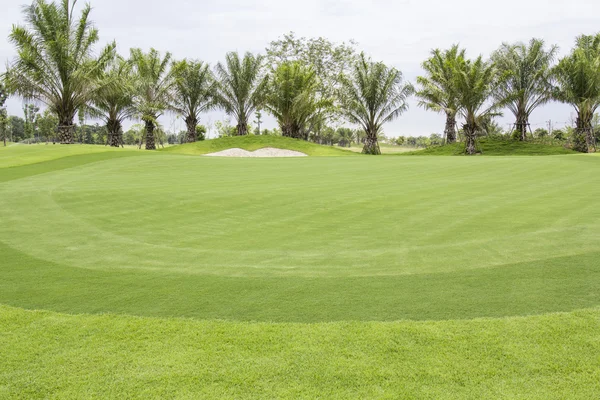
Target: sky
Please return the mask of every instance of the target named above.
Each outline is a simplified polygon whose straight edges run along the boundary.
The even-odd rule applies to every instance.
[[[91,18],[101,34],[97,48],[115,39],[119,52],[127,56],[131,47],[146,49],[153,47],[162,52],[170,51],[176,59],[186,58],[199,59],[214,65],[229,51],[263,52],[270,42],[292,30],[299,37],[324,37],[337,43],[352,39],[358,43],[358,50],[401,70],[407,81],[413,82],[422,72],[420,66],[433,48],[447,48],[456,43],[467,49],[467,54],[473,58],[481,54],[486,57],[504,42],[529,41],[533,36],[559,46],[561,56],[569,52],[577,35],[600,32],[600,0],[506,0],[502,1],[468,0],[445,1],[441,0],[307,0],[297,1],[275,0],[221,0],[217,1],[191,0],[91,0],[93,9]],[[415,99],[410,99],[410,109],[398,119],[384,128],[387,136],[416,136],[443,132],[444,116],[418,108]],[[8,38],[12,24],[23,24],[22,0],[0,0],[2,4],[0,18],[0,73],[16,53]],[[548,120],[554,121],[554,128],[570,123],[573,111],[566,105],[551,103],[535,111],[530,120],[533,129],[546,126]],[[174,115],[166,115],[160,119],[167,130],[184,129],[184,123]],[[201,122],[210,125],[227,118],[223,112],[212,112],[202,116]],[[21,115],[22,99],[11,98],[6,105],[10,114]],[[513,124],[512,114],[507,111],[497,120],[506,128]],[[267,118],[264,125],[269,129],[277,126],[273,118]]]

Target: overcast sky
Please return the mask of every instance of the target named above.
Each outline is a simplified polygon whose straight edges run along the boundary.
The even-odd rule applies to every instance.
[[[102,44],[116,39],[120,53],[127,55],[130,47],[155,48],[161,51],[171,51],[175,58],[195,58],[215,64],[230,50],[262,52],[269,42],[290,31],[296,32],[297,36],[316,37],[323,36],[335,42],[355,40],[360,50],[401,70],[410,82],[421,73],[420,65],[433,47],[445,48],[459,42],[471,56],[488,55],[503,42],[527,41],[533,37],[543,38],[547,43],[559,45],[561,56],[569,51],[577,35],[600,32],[600,0],[506,0],[502,1],[466,0],[445,1],[441,0],[304,0],[300,1],[270,0],[196,0],[91,0],[93,8],[91,18],[99,29]],[[388,136],[408,135],[417,136],[443,131],[444,117],[418,109],[413,99],[410,110],[384,129]],[[0,0],[2,4],[0,18],[0,69],[16,55],[7,38],[13,23],[23,23],[21,0]],[[551,103],[534,113],[530,121],[534,129],[543,126],[550,118],[562,127],[571,117],[570,107]],[[165,116],[161,121],[167,129],[182,129],[184,124],[173,116]],[[9,114],[21,114],[21,99],[11,99],[8,103]],[[213,113],[202,117],[203,123],[226,119],[223,113]],[[498,120],[506,127],[513,119],[509,113]],[[267,127],[275,127],[275,122],[270,118],[266,123]]]

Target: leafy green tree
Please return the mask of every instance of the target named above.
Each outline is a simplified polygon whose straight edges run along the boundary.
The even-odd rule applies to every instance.
[[[434,146],[440,146],[444,144],[443,139],[441,135],[436,133],[434,133],[430,135],[429,140],[429,145]]]
[[[166,110],[172,99],[172,92],[174,81],[172,76],[172,72],[169,68],[171,57],[171,53],[167,52],[163,58],[158,51],[152,48],[148,53],[144,53],[140,48],[131,49],[131,59],[135,76],[134,87],[133,105],[136,112],[143,122],[145,126],[145,146],[146,150],[152,150],[156,149],[155,139],[159,136],[154,132],[158,127],[158,119]]]
[[[25,120],[17,116],[8,116],[8,128],[10,133],[11,141],[16,142],[21,141],[25,139]]]
[[[207,130],[206,126],[202,125],[197,125],[195,130],[196,132],[196,137],[197,141],[204,141],[206,138]]]
[[[543,40],[534,38],[527,44],[522,43],[510,44],[505,43],[496,51],[492,55],[492,59],[503,78],[495,94],[496,97],[503,101],[516,118],[515,130],[520,132],[519,140],[525,140],[529,124],[529,117],[534,110],[552,99],[552,65],[558,50],[558,46],[550,46],[547,50]]]
[[[73,9],[77,0],[63,0],[59,3],[36,0],[24,9],[25,18],[29,27],[14,25],[8,39],[16,46],[18,55],[14,61],[10,64],[6,73],[6,82],[9,92],[17,94],[26,99],[40,101],[56,114],[59,120],[59,138],[61,143],[73,143],[74,133],[74,118],[78,110],[94,98],[99,88],[98,77],[107,62],[113,57],[115,46],[114,42],[105,47],[96,59],[93,54],[93,48],[99,39],[98,32],[89,19],[91,8],[89,4],[85,5],[78,20],[74,18]]]
[[[220,107],[229,115],[233,116],[237,122],[237,135],[244,135],[248,134],[248,124],[252,114],[260,107],[263,101],[264,93],[266,86],[266,80],[262,75],[262,67],[263,57],[259,55],[254,55],[248,52],[241,59],[239,54],[235,52],[231,52],[226,55],[225,63],[218,63],[216,67],[216,73],[218,80],[215,92],[215,103]]]
[[[485,125],[491,118],[501,115],[499,111],[504,104],[502,100],[493,97],[499,83],[497,70],[492,62],[485,62],[480,55],[476,60],[459,60],[453,84],[459,107],[459,111],[464,120],[463,128],[465,139],[465,153],[471,155],[477,153],[477,134],[486,130]]]
[[[57,128],[58,124],[58,119],[55,114],[46,109],[40,116],[38,120],[38,131],[41,139],[42,138],[47,142],[51,140],[54,142]]]
[[[567,134],[561,129],[556,129],[552,131],[552,135],[554,139],[559,140],[565,140],[567,136]]]
[[[92,101],[92,106],[88,109],[92,115],[100,118],[104,121],[108,134],[108,144],[113,147],[118,147],[123,144],[122,133],[122,125],[125,120],[134,117],[136,110],[134,107],[134,78],[132,70],[132,64],[121,57],[117,57],[114,61],[110,63],[102,74],[100,79],[104,82],[103,87]]]
[[[454,143],[456,140],[456,116],[458,112],[458,100],[453,86],[457,60],[464,59],[465,53],[465,49],[460,49],[458,45],[454,45],[450,49],[443,51],[438,49],[432,50],[431,57],[422,64],[422,67],[425,71],[425,76],[421,76],[417,77],[417,82],[420,87],[416,94],[419,99],[418,105],[426,109],[445,114],[446,118],[445,129],[444,131],[447,143]]]
[[[25,122],[25,134],[27,138],[34,138],[36,133],[38,115],[40,108],[34,104],[26,104],[23,106],[23,110]]]
[[[333,99],[340,88],[342,75],[348,73],[352,68],[357,59],[356,49],[356,43],[352,41],[339,43],[335,43],[323,37],[315,38],[297,37],[292,31],[277,40],[271,42],[266,51],[266,56],[272,71],[277,70],[280,65],[292,62],[299,62],[302,66],[312,68],[317,77],[316,90],[318,99]],[[316,111],[312,126],[312,130],[319,136],[319,130],[327,124],[340,116],[339,109],[331,102],[323,102]],[[320,123],[315,123],[317,119],[321,119]]]
[[[173,64],[174,92],[171,106],[171,110],[182,116],[185,121],[187,129],[187,134],[186,141],[189,143],[197,141],[197,129],[200,113],[207,111],[213,107],[213,95],[215,88],[215,81],[208,64],[198,61],[192,61],[184,60]]]
[[[549,133],[548,132],[546,129],[542,128],[539,128],[534,131],[534,136],[537,138],[542,139],[547,137]]]
[[[394,68],[390,68],[380,62],[376,62],[366,59],[365,55],[361,54],[360,59],[356,64],[351,74],[342,78],[342,89],[340,95],[340,101],[342,112],[349,122],[360,125],[366,134],[365,144],[362,152],[366,154],[381,154],[378,142],[378,136],[382,131],[383,125],[394,120],[408,109],[407,99],[414,91],[413,85],[403,83],[402,73]]]
[[[324,101],[318,100],[316,91],[318,83],[318,79],[313,69],[309,67],[303,67],[299,62],[288,62],[280,65],[269,80],[264,106],[277,120],[282,132],[283,136],[307,140],[309,124]]]
[[[570,55],[560,60],[554,71],[558,87],[554,94],[557,100],[573,106],[577,112],[576,126],[573,137],[573,149],[582,152],[590,152],[595,150],[595,143],[592,122],[594,115],[600,104],[600,34],[593,36],[583,35],[576,38],[576,44]]]
[[[399,146],[403,146],[406,142],[406,137],[402,136],[398,136],[395,140],[395,144]]]

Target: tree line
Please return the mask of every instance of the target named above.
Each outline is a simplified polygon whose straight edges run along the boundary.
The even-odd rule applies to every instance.
[[[456,45],[447,50],[435,49],[423,64],[424,75],[418,77],[415,85],[405,81],[401,71],[357,52],[355,42],[336,44],[322,38],[315,39],[297,38],[292,32],[271,43],[264,54],[230,52],[213,67],[200,60],[173,60],[170,52],[162,54],[156,50],[131,49],[127,57],[117,54],[115,42],[108,44],[97,54],[92,50],[99,39],[98,29],[90,23],[91,5],[85,5],[77,19],[73,12],[76,0],[49,1],[36,0],[24,9],[25,26],[15,25],[9,36],[18,53],[2,76],[0,88],[0,108],[9,94],[44,104],[48,110],[47,121],[55,123],[60,143],[74,143],[76,136],[75,117],[82,114],[103,120],[109,145],[118,146],[124,144],[122,124],[125,120],[136,119],[144,125],[139,138],[148,150],[155,149],[157,139],[161,140],[158,118],[168,111],[181,116],[186,126],[185,137],[169,138],[175,142],[193,142],[198,140],[200,114],[219,108],[235,120],[235,126],[226,132],[237,135],[247,135],[253,116],[257,116],[260,132],[260,117],[263,110],[276,118],[280,135],[329,144],[335,139],[345,145],[355,142],[363,144],[363,153],[380,154],[379,142],[385,125],[399,117],[408,109],[408,97],[416,96],[422,108],[444,114],[446,118],[442,142],[451,143],[462,140],[466,154],[478,153],[477,137],[488,131],[503,109],[509,109],[515,120],[512,135],[518,140],[526,140],[531,129],[529,119],[536,108],[553,100],[572,105],[577,115],[570,142],[575,151],[590,152],[596,148],[593,120],[600,103],[600,34],[579,36],[570,54],[556,62],[557,46],[546,46],[543,40],[533,39],[528,43],[504,44],[488,58],[468,58],[465,50]],[[360,135],[354,130],[332,132],[329,124],[343,120],[359,127]],[[4,109],[0,114],[0,124],[7,125],[6,113]]]

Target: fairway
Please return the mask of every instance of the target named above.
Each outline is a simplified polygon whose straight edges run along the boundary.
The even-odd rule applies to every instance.
[[[494,157],[306,157],[294,159],[233,159],[125,150],[69,150],[61,154],[28,155],[28,163],[10,161],[11,151],[27,152],[21,146],[12,146],[0,152],[0,205],[0,317],[0,357],[10,362],[0,367],[0,395],[22,397],[30,374],[43,381],[55,379],[52,370],[31,364],[39,357],[57,369],[68,359],[83,370],[70,372],[53,385],[35,388],[31,397],[77,397],[85,387],[93,398],[105,383],[116,385],[108,396],[160,396],[170,373],[164,369],[173,363],[177,380],[190,373],[197,382],[176,386],[183,398],[201,381],[207,397],[235,397],[245,392],[251,397],[313,397],[338,388],[341,397],[392,397],[396,393],[462,398],[466,397],[549,398],[579,387],[584,399],[598,393],[600,276],[599,156],[593,155]],[[103,355],[141,344],[126,332],[130,328],[147,339],[147,351],[161,353],[171,340],[189,343],[157,358],[134,352],[122,356],[140,366],[131,383],[116,383],[113,372],[127,367],[125,360]],[[156,387],[150,393],[138,390],[150,371],[156,371]],[[204,376],[194,372],[194,359],[203,360]],[[218,354],[238,357],[239,364],[220,361]],[[459,364],[469,376],[456,377],[452,370]],[[429,374],[429,386],[421,387],[418,374]],[[58,338],[56,343],[46,347],[44,334]],[[86,348],[72,348],[77,341],[86,340]],[[470,363],[468,354],[485,361]],[[273,386],[264,387],[264,379],[273,379]],[[318,357],[314,365],[302,357]],[[586,353],[595,355],[580,364]],[[248,373],[256,379],[239,380]],[[99,360],[89,365],[85,357]]]

